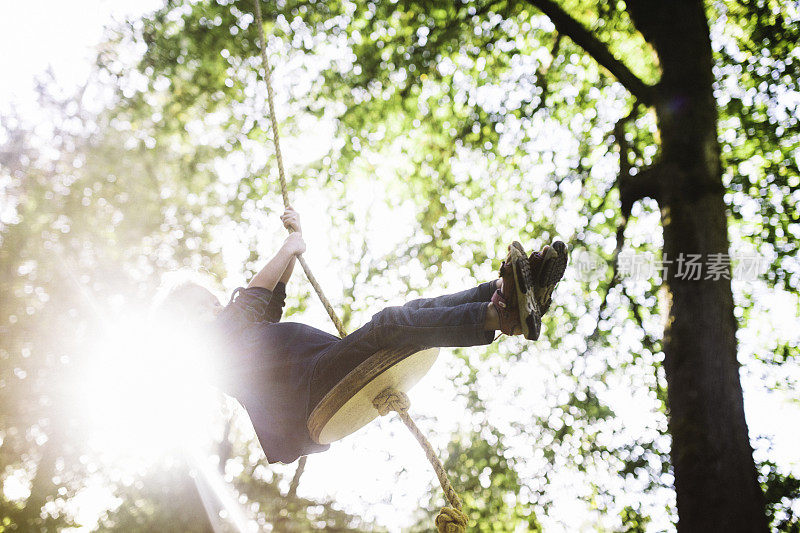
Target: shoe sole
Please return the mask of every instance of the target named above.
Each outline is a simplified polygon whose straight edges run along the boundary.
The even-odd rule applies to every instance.
[[[558,282],[562,279],[565,272],[568,261],[568,251],[566,245],[561,241],[555,241],[551,246],[552,250],[557,253],[557,256],[543,262],[541,269],[537,277],[537,286],[542,289],[537,298],[542,315],[549,309],[552,299],[552,294]]]
[[[520,315],[520,323],[525,337],[530,340],[538,340],[541,329],[541,315],[538,304],[534,295],[534,286],[532,273],[528,259],[521,245],[515,241],[512,245],[517,249],[518,256],[512,258],[513,271],[515,280],[515,287],[517,299],[517,304]]]

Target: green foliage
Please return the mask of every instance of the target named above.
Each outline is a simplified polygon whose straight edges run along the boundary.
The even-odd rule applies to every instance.
[[[76,408],[82,382],[91,372],[93,341],[103,333],[103,322],[123,322],[128,316],[112,302],[121,298],[132,308],[147,306],[163,272],[180,267],[193,267],[223,277],[225,270],[213,232],[229,218],[242,218],[242,204],[218,183],[213,162],[230,147],[201,143],[186,130],[152,118],[168,108],[136,96],[98,114],[85,109],[80,94],[64,99],[55,98],[43,87],[40,101],[53,120],[53,147],[45,144],[40,133],[18,116],[2,117],[0,172],[14,209],[0,223],[0,285],[6,297],[1,300],[0,381],[0,444],[4,485],[13,477],[29,480],[30,495],[0,500],[4,531],[55,531],[78,524],[69,508],[70,500],[95,481],[102,463],[87,438],[88,414]],[[105,465],[101,475],[120,503],[101,520],[104,531],[208,531],[210,526],[187,466],[167,462],[142,473],[124,474]],[[299,524],[326,524],[340,531],[370,526],[326,503],[304,499],[293,507],[293,520]],[[285,501],[277,488],[282,476],[277,475],[241,489],[263,507],[262,522],[276,520]],[[205,115],[197,110],[181,114],[187,124]],[[265,499],[264,486],[272,486],[273,499]],[[260,268],[254,256],[250,269]]]
[[[743,236],[754,242],[760,252],[776,258],[771,264],[766,276],[770,283],[796,290],[798,286],[797,244],[800,239],[800,212],[797,207],[800,196],[800,126],[797,101],[790,95],[798,93],[800,74],[794,46],[800,36],[800,22],[776,2],[759,0],[754,2],[731,2],[718,6],[719,26],[723,33],[718,43],[717,88],[721,114],[720,137],[729,193],[726,197]]]
[[[201,497],[186,465],[157,464],[151,471],[142,476],[138,476],[127,485],[116,487],[114,493],[122,502],[116,509],[109,512],[101,519],[101,526],[103,531],[130,532],[144,532],[158,530],[168,524],[174,529],[193,533],[213,531],[210,524],[202,518],[205,514]]]
[[[650,521],[648,517],[642,515],[640,511],[631,507],[625,507],[621,513],[622,527],[620,530],[626,533],[643,533],[648,530],[646,527]]]
[[[791,503],[800,499],[800,480],[793,476],[781,473],[773,462],[767,461],[759,466],[761,484],[764,491],[769,522],[774,531],[793,533],[800,531],[800,516],[798,516],[797,510],[792,508]]]
[[[388,298],[465,285],[493,274],[507,241],[520,236],[531,249],[558,236],[593,253],[608,265],[591,280],[574,275],[559,288],[556,304],[544,321],[548,338],[532,348],[511,343],[459,353],[452,389],[467,403],[463,424],[449,441],[446,464],[479,531],[540,530],[556,505],[548,486],[567,472],[582,490],[574,497],[598,512],[594,528],[636,532],[661,528],[675,516],[671,499],[654,506],[638,496],[661,494],[670,484],[658,279],[637,282],[614,277],[620,227],[628,249],[659,254],[658,210],[643,202],[624,223],[615,186],[621,156],[635,169],[651,165],[660,148],[655,121],[603,69],[526,2],[333,2],[289,0],[263,3],[283,136],[290,142],[318,124],[332,123],[336,132],[317,158],[290,170],[290,185],[297,194],[323,192],[330,226],[331,265],[342,290],[334,296],[350,329]],[[251,273],[260,267],[260,221],[280,209],[250,0],[170,2],[154,13],[119,28],[98,57],[98,77],[115,95],[107,110],[86,111],[79,96],[60,100],[42,91],[43,105],[56,126],[44,135],[18,117],[1,117],[0,186],[13,203],[13,215],[0,221],[0,448],[1,478],[23,471],[32,479],[29,499],[0,502],[1,529],[55,530],[72,524],[64,505],[89,477],[79,415],[65,408],[71,391],[59,387],[65,374],[77,373],[97,316],[90,301],[105,302],[122,293],[131,302],[146,303],[160,273],[181,266],[206,269],[219,279]],[[762,0],[711,3],[723,164],[735,247],[750,245],[770,260],[768,284],[793,292],[798,288],[798,111],[796,106],[798,22],[780,2]],[[244,467],[226,478],[261,521],[286,530],[364,530],[378,527],[339,510],[334,502],[288,495],[282,474],[267,474],[249,436],[234,432],[224,464]],[[207,530],[187,465],[150,470],[114,488],[122,503],[104,517],[100,527],[115,530]],[[649,84],[659,80],[658,58],[634,28],[622,3],[565,1],[560,4]],[[772,466],[762,475],[774,527],[797,532],[797,481]],[[397,248],[380,256],[370,251],[371,228],[408,205],[417,219]],[[240,271],[228,272],[214,231],[224,227],[250,250]],[[758,356],[777,365],[797,363],[794,339],[778,338]],[[614,393],[622,388],[641,401],[640,425],[630,429]],[[312,295],[303,287],[288,311],[303,312]],[[132,70],[123,52],[139,46],[144,53]],[[747,327],[753,300],[744,293],[741,323]],[[619,121],[630,150],[623,152],[613,130]],[[39,510],[50,500],[59,510],[42,518]],[[519,384],[521,368],[531,383]],[[428,529],[430,515],[415,528]]]
[[[515,470],[514,461],[508,459],[508,449],[501,443],[505,435],[485,422],[476,429],[464,434],[457,434],[447,447],[445,467],[450,475],[457,481],[462,502],[467,510],[474,531],[541,531],[541,527],[536,518],[536,514],[528,496],[521,494],[523,487]],[[430,521],[438,510],[434,509]],[[421,530],[425,529],[424,524],[420,524]]]

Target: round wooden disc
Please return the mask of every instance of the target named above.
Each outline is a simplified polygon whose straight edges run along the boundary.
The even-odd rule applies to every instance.
[[[419,349],[411,347],[379,351],[363,362],[347,375],[328,392],[310,414],[306,424],[313,441],[322,444],[328,444],[344,437],[358,430],[378,416],[378,412],[373,405],[373,399],[386,388],[391,387],[400,391],[407,392],[426,374],[436,360],[439,352],[438,348]]]

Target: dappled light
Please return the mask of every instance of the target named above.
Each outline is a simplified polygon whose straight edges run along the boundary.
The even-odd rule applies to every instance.
[[[800,329],[800,85],[800,6],[793,0],[580,3],[570,0],[424,2],[223,0],[65,3],[37,0],[9,4],[0,25],[4,79],[0,86],[0,531],[277,531],[430,531],[438,517],[456,531],[673,531],[796,531],[800,525]],[[517,314],[504,315],[485,285],[480,314],[472,315],[472,329],[434,354],[398,345],[418,324],[412,316],[403,337],[394,329],[398,305],[473,288],[498,278],[531,290],[500,294]],[[346,363],[298,364],[298,345],[317,357],[342,334],[387,319],[395,342],[362,356],[376,365],[328,382]],[[342,407],[386,371],[404,362],[392,387],[412,375],[415,388],[361,399],[359,414]],[[545,259],[528,256],[560,241],[569,259],[551,296],[544,289]],[[351,433],[324,449],[317,441],[326,428]],[[302,229],[280,219],[288,205],[295,209]],[[508,257],[518,270],[500,271]],[[520,240],[526,253],[508,252]]]

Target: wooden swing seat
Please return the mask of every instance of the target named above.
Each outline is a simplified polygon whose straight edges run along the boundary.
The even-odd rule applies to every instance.
[[[363,427],[378,416],[378,411],[373,405],[373,399],[389,386],[399,391],[407,392],[427,373],[435,361],[439,352],[439,348],[430,348],[422,349],[412,346],[378,351],[360,364],[336,384],[319,402],[308,417],[307,425],[311,438],[319,444],[327,444],[339,440]]]

